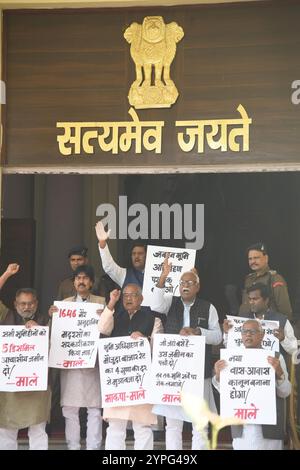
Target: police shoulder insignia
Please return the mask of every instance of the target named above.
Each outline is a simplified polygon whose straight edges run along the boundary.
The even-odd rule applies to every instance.
[[[273,275],[277,274],[277,271],[275,270],[269,270],[269,272],[272,276]]]
[[[278,282],[274,282],[272,285],[273,288],[280,287],[278,286],[283,286],[285,285],[283,281],[276,281]]]

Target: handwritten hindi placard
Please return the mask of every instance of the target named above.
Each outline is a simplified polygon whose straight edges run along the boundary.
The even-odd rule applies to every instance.
[[[267,361],[267,356],[275,356],[273,351],[258,349],[245,349],[239,348],[234,350],[224,349],[220,350],[221,359],[225,360],[227,364],[226,368],[221,371],[220,376],[220,413],[221,417],[236,417],[250,424],[276,424],[276,401],[275,378],[275,370]]]
[[[49,328],[40,326],[33,328],[26,328],[23,326],[0,326],[0,391],[14,392],[23,391],[36,391],[47,390],[48,376],[48,355],[49,333]]]
[[[123,337],[99,339],[99,354],[100,378],[103,407],[108,408],[119,406],[124,406],[149,403],[149,396],[151,357],[150,345],[147,338],[132,339],[128,336]]]
[[[205,346],[205,337],[193,335],[191,336],[184,336],[169,334],[156,334],[154,337],[151,374],[152,378],[151,383],[151,403],[173,405],[180,405],[181,401],[180,392],[189,392],[195,394],[200,398],[203,398],[204,380]]]
[[[99,317],[95,310],[99,309],[104,309],[104,306],[96,303],[84,302],[66,302],[54,301],[59,310],[53,314],[49,363],[50,367],[66,369],[93,368],[96,360],[99,335],[98,326]]]
[[[244,346],[242,342],[241,333],[242,326],[244,322],[249,320],[249,318],[227,315],[227,319],[229,320],[233,326],[230,328],[228,333],[227,348],[235,348],[239,347],[244,348]],[[275,351],[279,352],[280,347],[279,343],[279,339],[274,335],[274,330],[279,328],[279,321],[263,320],[258,320],[261,324],[265,332],[262,344],[263,349]]]
[[[180,278],[183,273],[192,269],[195,263],[196,250],[192,249],[184,249],[180,248],[156,246],[148,245],[147,250],[147,254],[145,266],[143,289],[143,305],[151,305],[151,297],[154,287],[157,283],[160,277],[162,269],[162,264],[167,254],[169,254],[169,263],[172,263],[171,271],[165,283],[165,292],[171,296],[179,296],[179,282]]]

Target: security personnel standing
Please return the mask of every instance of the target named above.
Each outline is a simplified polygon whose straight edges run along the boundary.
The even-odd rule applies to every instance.
[[[245,279],[244,289],[242,295],[242,303],[239,310],[239,315],[242,316],[250,312],[250,305],[248,300],[247,289],[256,283],[260,282],[267,285],[271,294],[270,299],[270,307],[271,309],[284,314],[290,319],[292,318],[292,309],[289,297],[287,286],[285,279],[274,270],[270,270],[268,263],[269,260],[265,243],[257,243],[247,248],[249,266],[253,272],[247,275]]]

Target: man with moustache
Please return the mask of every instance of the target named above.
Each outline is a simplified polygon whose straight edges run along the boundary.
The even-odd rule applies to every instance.
[[[99,250],[103,268],[106,274],[118,285],[122,288],[129,284],[136,284],[143,290],[144,274],[146,260],[147,248],[144,244],[136,242],[131,249],[131,262],[132,266],[128,268],[121,267],[115,263],[109,251],[107,242],[111,230],[105,231],[102,221],[99,221],[96,225],[95,229],[98,240]],[[154,331],[157,333],[162,333],[165,319],[165,316],[152,310],[155,316],[155,326]],[[124,308],[121,302],[115,305],[115,310],[118,312]],[[159,418],[156,428],[159,429],[163,426],[160,418]]]
[[[291,384],[288,379],[288,375],[286,365],[283,356],[277,357],[268,356],[268,363],[275,369],[276,385],[276,407],[277,419],[275,425],[248,424],[237,426],[232,426],[231,429],[233,440],[233,450],[281,450],[283,447],[283,443],[285,431],[285,398],[289,396],[291,392]],[[243,345],[247,348],[252,348],[261,349],[264,335],[264,331],[259,321],[255,320],[248,320],[243,324],[241,332]],[[220,372],[228,366],[225,360],[218,360],[215,365],[215,375],[212,380],[215,387],[219,392]]]
[[[279,323],[279,327],[273,330],[273,334],[279,340],[281,352],[282,354],[287,353],[291,355],[298,349],[297,337],[295,337],[294,330],[290,322],[284,314],[277,312],[269,307],[270,299],[270,294],[267,286],[260,282],[254,284],[247,289],[249,307],[249,311],[245,315],[245,317],[261,320],[278,321]],[[231,327],[230,320],[225,319],[223,324],[224,334],[224,343],[227,344],[227,339],[226,335]]]
[[[57,300],[62,300],[66,298],[74,296],[76,293],[74,286],[74,282],[73,275],[78,266],[88,265],[88,258],[87,254],[88,250],[85,246],[79,245],[70,249],[68,256],[70,266],[72,273],[72,275],[60,282],[56,301]],[[91,293],[99,296],[100,290],[100,280],[96,277],[92,288]]]
[[[212,345],[218,345],[222,339],[222,335],[217,312],[214,306],[210,303],[198,297],[200,289],[200,279],[196,272],[192,271],[185,272],[180,279],[180,297],[173,297],[167,296],[164,292],[164,288],[165,282],[171,270],[171,264],[168,263],[168,257],[166,257],[162,266],[162,272],[157,285],[154,289],[151,307],[154,310],[167,315],[165,327],[165,333],[178,334],[185,336],[194,335],[204,335],[206,340],[205,363],[204,398],[207,402],[209,407],[212,411],[216,412],[211,383],[212,367],[212,362],[211,351]],[[190,420],[185,414],[181,406],[157,405],[152,409],[156,413],[166,417],[166,450],[182,450],[182,437],[183,423]],[[206,445],[202,436],[193,425],[192,434],[192,450],[204,449]]]
[[[66,439],[69,450],[80,450],[81,446],[80,441],[80,427],[79,412],[80,408],[87,408],[87,427],[86,450],[93,450],[100,449],[101,445],[102,435],[101,401],[100,382],[98,362],[97,361],[95,367],[69,370],[61,369],[61,400],[62,412],[66,422],[65,431]],[[67,302],[90,302],[100,304],[97,313],[101,314],[106,300],[102,297],[91,294],[91,290],[94,282],[94,271],[91,265],[83,265],[78,267],[74,272],[74,287],[76,292],[75,296],[64,299]],[[52,318],[53,313],[59,309],[53,305],[49,308],[49,314]]]
[[[18,446],[17,438],[19,429],[28,428],[29,446],[30,450],[48,450],[48,437],[45,428],[50,416],[51,396],[49,385],[46,391],[1,392],[0,393],[0,450],[17,450]],[[21,288],[16,293],[14,305],[15,309],[8,311],[4,319],[2,320],[1,325],[23,325],[27,328],[32,328],[38,325],[47,325],[49,318],[38,313],[38,303],[36,291],[30,288]]]
[[[142,337],[150,338],[154,332],[155,318],[149,307],[140,307],[143,299],[140,286],[136,284],[127,284],[122,291],[123,309],[115,311],[115,307],[120,297],[120,290],[115,290],[110,293],[110,300],[100,317],[98,325],[100,332],[105,335],[113,337],[130,336],[134,339]],[[136,405],[120,407],[104,408],[103,416],[109,423],[107,430],[105,448],[107,450],[125,450],[126,446],[125,442],[126,434],[127,421],[131,420],[135,438],[134,450],[153,450],[153,434],[151,425],[156,423],[156,417],[151,411],[153,405],[147,404],[142,405]]]
[[[253,272],[246,276],[244,288],[242,295],[242,303],[239,310],[239,316],[245,316],[249,311],[249,301],[247,293],[247,289],[255,283],[259,282],[265,284],[268,288],[270,292],[270,308],[275,311],[279,312],[286,315],[291,321],[292,315],[292,309],[290,301],[286,282],[284,278],[275,271],[270,269],[269,264],[269,259],[266,246],[264,243],[260,242],[252,245],[247,248],[247,251],[249,266]]]

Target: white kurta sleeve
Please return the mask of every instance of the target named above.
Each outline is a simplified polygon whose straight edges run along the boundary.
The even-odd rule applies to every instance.
[[[282,355],[280,355],[279,358],[281,367],[283,371],[284,375],[284,379],[282,380],[276,380],[276,393],[279,397],[284,398],[285,398],[289,396],[291,392],[291,384],[288,378],[288,374],[286,366],[285,361]]]
[[[221,343],[222,339],[222,332],[219,324],[219,320],[216,308],[211,304],[210,306],[208,324],[208,329],[202,328],[201,326],[201,333],[206,339],[206,344],[217,345]]]
[[[219,393],[220,393],[220,384],[217,380],[215,374],[212,378],[212,384]]]
[[[294,351],[296,351],[298,347],[297,340],[294,333],[294,330],[289,320],[287,320],[285,325],[284,328],[284,332],[285,336],[284,340],[280,343],[283,348],[288,354],[292,355]]]
[[[120,267],[113,259],[110,252],[107,243],[104,249],[103,247],[103,249],[99,247],[99,251],[102,263],[103,271],[104,269],[105,273],[109,275],[114,282],[115,282],[121,287],[123,286],[126,276],[126,268]]]
[[[109,337],[114,327],[114,311],[110,310],[107,306],[105,308],[101,314],[98,323],[98,328],[101,334],[103,334]]]
[[[150,306],[151,310],[160,313],[165,314],[167,315],[171,306],[173,297],[165,294],[164,288],[162,288],[154,287],[153,292],[151,296]]]

